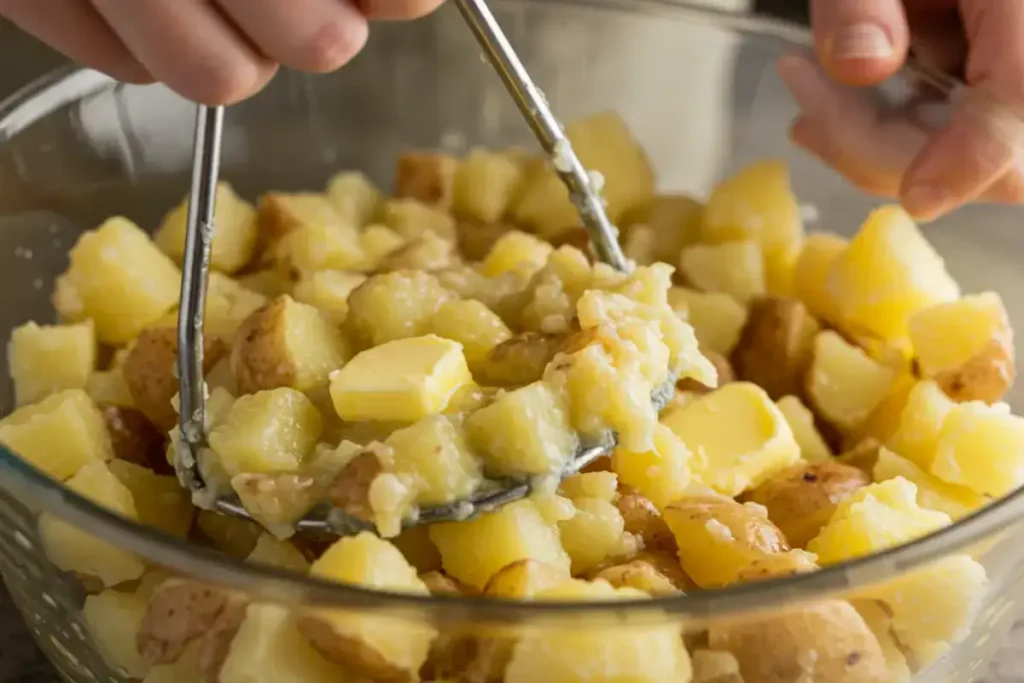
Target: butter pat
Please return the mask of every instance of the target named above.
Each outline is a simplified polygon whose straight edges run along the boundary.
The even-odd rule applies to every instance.
[[[356,356],[344,367],[331,375],[330,393],[336,413],[343,419],[350,421],[376,421],[413,422],[429,415],[442,412],[455,392],[473,381],[460,343],[431,335],[392,341],[366,350]]]

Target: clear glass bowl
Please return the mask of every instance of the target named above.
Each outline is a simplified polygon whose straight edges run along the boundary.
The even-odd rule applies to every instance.
[[[655,641],[652,629],[681,629],[690,648],[699,650],[709,628],[741,627],[773,644],[765,651],[783,664],[746,677],[746,683],[876,681],[815,664],[837,636],[826,628],[814,631],[816,641],[787,638],[786,614],[834,599],[869,601],[903,587],[918,587],[919,626],[949,647],[919,641],[909,658],[917,681],[969,681],[980,675],[1013,621],[1024,570],[1024,498],[1019,493],[931,537],[880,555],[804,576],[675,598],[631,603],[516,604],[461,598],[413,598],[324,583],[235,561],[144,529],[93,506],[2,450],[0,457],[0,571],[39,643],[66,679],[77,682],[127,679],[108,665],[79,618],[89,586],[54,569],[41,548],[38,519],[55,517],[170,572],[231,588],[257,601],[335,609],[355,620],[372,614],[397,634],[427,627],[452,638],[517,630],[529,642],[574,645],[558,638],[596,638],[627,647]],[[499,20],[562,119],[610,108],[620,112],[652,156],[663,189],[703,194],[731,168],[769,156],[789,162],[798,196],[816,209],[822,227],[849,235],[879,200],[863,195],[787,141],[787,129],[796,111],[772,65],[777,56],[807,43],[803,29],[656,0],[616,3],[503,0],[494,4]],[[228,111],[223,160],[223,175],[249,198],[266,189],[296,190],[320,187],[339,168],[359,168],[387,188],[397,154],[409,148],[467,149],[471,144],[532,145],[528,131],[452,7],[420,22],[376,26],[368,47],[348,68],[323,78],[283,72],[264,93]],[[151,230],[188,188],[194,108],[161,87],[125,87],[89,70],[62,70],[31,86],[0,107],[0,263],[9,284],[0,290],[0,327],[5,335],[24,321],[51,319],[50,290],[78,233],[119,212]],[[975,206],[928,227],[927,233],[967,292],[991,288],[1009,295],[1024,283],[1016,263],[1024,244],[1020,210]],[[968,555],[982,563],[988,582],[959,612],[960,587],[925,584]],[[0,374],[0,409],[13,409],[13,390],[6,372]],[[1024,301],[1008,295],[1005,301],[1015,324],[1024,324]],[[537,683],[576,680],[552,665]],[[885,92],[898,98],[912,91],[904,78]],[[658,657],[658,645],[653,645],[638,658]],[[1009,402],[1024,409],[1019,389]],[[585,680],[626,681],[609,675]],[[849,652],[852,673],[859,655]]]

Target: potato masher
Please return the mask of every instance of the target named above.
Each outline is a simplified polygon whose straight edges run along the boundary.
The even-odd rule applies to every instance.
[[[224,513],[248,519],[249,515],[239,502],[228,497],[209,496],[199,465],[202,449],[206,446],[205,391],[203,368],[203,321],[211,245],[215,229],[214,206],[218,179],[224,108],[199,106],[197,118],[178,324],[178,359],[180,415],[180,444],[175,450],[175,467],[180,481],[194,496]],[[529,76],[484,0],[454,0],[458,9],[565,184],[598,259],[623,272],[629,267],[617,240],[617,231],[607,217],[599,190],[575,154],[562,127],[549,108],[545,98]],[[464,519],[527,496],[533,488],[528,481],[496,481],[467,500],[421,509],[415,524]],[[342,535],[369,528],[368,524],[334,508],[321,514],[315,513],[298,522],[298,529],[323,531]],[[603,444],[579,450],[564,475],[575,473],[615,447],[613,437]],[[651,397],[658,408],[673,394],[671,381]]]

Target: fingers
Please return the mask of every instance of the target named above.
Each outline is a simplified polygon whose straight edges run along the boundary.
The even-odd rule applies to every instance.
[[[829,74],[839,82],[851,85],[865,85],[877,83],[891,76],[903,64],[909,44],[909,31],[901,0],[811,0],[811,16],[816,51],[821,62]]]
[[[212,5],[202,0],[135,0],[131,2],[120,0],[90,0],[124,44],[147,69],[152,76],[188,98],[207,105],[231,104],[256,92],[266,84],[276,71],[274,63],[256,51]]]
[[[367,18],[374,20],[395,20],[420,18],[432,12],[442,4],[443,0],[359,0],[360,7]]]
[[[106,73],[119,80],[134,83],[152,82],[152,78],[145,67],[137,60],[87,0],[38,0],[31,2],[20,0],[0,0],[0,16],[5,16],[21,29],[41,40],[77,62]],[[55,15],[61,21],[54,21]]]
[[[369,34],[365,17],[349,0],[218,0],[219,6],[241,31],[269,58],[292,68],[319,73],[332,71],[344,65],[362,49]]]

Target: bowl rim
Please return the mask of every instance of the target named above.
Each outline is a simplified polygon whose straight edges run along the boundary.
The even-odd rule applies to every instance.
[[[502,623],[562,623],[586,613],[588,619],[608,618],[619,623],[626,613],[631,623],[648,618],[661,622],[667,618],[697,620],[760,611],[843,593],[895,578],[953,553],[967,552],[969,547],[1003,531],[1024,516],[1024,487],[930,535],[885,551],[804,574],[669,597],[602,602],[525,602],[466,596],[426,596],[381,591],[327,581],[268,566],[249,564],[121,517],[75,493],[0,444],[0,487],[35,514],[51,515],[139,555],[154,564],[187,577],[247,592],[252,598],[288,604],[307,603],[359,611],[428,614],[439,623],[468,620]],[[53,110],[103,88],[122,87],[110,77],[88,68],[69,65],[48,72],[0,102],[0,145]],[[785,39],[798,46],[811,44],[810,30],[786,21],[711,8],[688,0],[544,0],[548,3],[599,11],[658,14],[710,23],[748,34]],[[534,4],[538,0],[497,0],[502,4]]]

